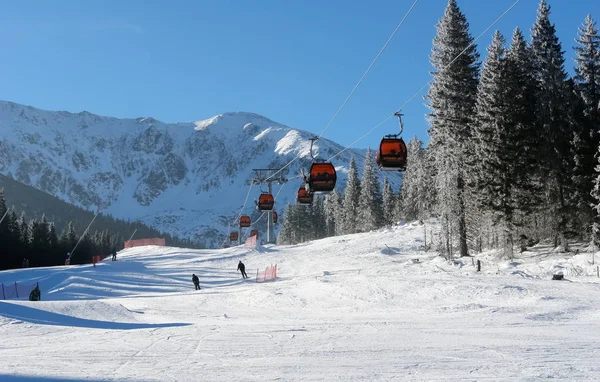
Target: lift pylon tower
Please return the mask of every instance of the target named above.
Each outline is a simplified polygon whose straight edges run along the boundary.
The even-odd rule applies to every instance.
[[[267,184],[268,188],[268,193],[272,195],[272,183],[281,184],[287,183],[287,179],[283,175],[283,169],[253,169],[255,175],[252,182],[260,185]],[[272,221],[272,213],[267,213],[267,238],[266,243],[271,243],[271,236],[273,228]]]

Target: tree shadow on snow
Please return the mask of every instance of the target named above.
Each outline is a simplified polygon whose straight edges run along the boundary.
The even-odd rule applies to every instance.
[[[160,324],[128,323],[103,321],[79,318],[33,308],[26,306],[4,302],[0,301],[0,315],[5,317],[35,324],[61,326],[90,328],[116,330],[146,329],[153,328],[188,326],[188,323],[168,323]],[[0,378],[3,382],[5,379]]]

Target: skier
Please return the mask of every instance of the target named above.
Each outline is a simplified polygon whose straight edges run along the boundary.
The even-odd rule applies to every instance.
[[[31,292],[29,296],[29,300],[32,301],[37,301],[41,300],[41,294],[38,283],[36,286]]]
[[[115,247],[113,247],[112,252],[112,261],[116,261],[117,260],[116,256],[117,258],[117,252]]]
[[[192,276],[192,280],[194,284],[195,288],[195,290],[201,290],[199,283],[199,281],[198,277],[194,274]]]
[[[241,259],[238,264],[237,270],[240,270],[241,274],[242,274],[243,278],[248,278],[248,277],[245,271],[245,266],[242,262]]]

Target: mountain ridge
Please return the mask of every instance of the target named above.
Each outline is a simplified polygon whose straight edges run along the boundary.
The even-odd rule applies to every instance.
[[[287,203],[293,203],[300,181],[298,177],[301,168],[307,169],[311,162],[310,139],[314,134],[287,126],[255,113],[247,112],[226,112],[204,120],[173,123],[164,123],[151,117],[119,118],[97,115],[87,112],[48,111],[7,101],[0,101],[0,173],[83,208],[94,210],[99,207],[117,218],[139,220],[162,231],[201,242],[207,247],[220,245],[230,229],[229,225],[240,211],[249,214],[253,211],[252,200],[257,198],[261,190],[258,186],[244,209],[243,204],[252,181],[254,168],[280,168],[299,156],[282,174],[290,180],[281,191],[275,208],[281,211]],[[358,168],[362,170],[365,150],[351,149],[344,152],[334,160],[338,175],[338,190],[344,187],[350,156],[355,155]],[[326,159],[339,153],[344,147],[322,137],[315,145],[315,156]],[[279,193],[278,185],[272,192]]]

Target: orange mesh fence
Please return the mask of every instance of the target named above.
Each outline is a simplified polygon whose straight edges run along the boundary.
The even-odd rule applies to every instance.
[[[251,247],[255,247],[257,242],[257,236],[253,235],[253,236],[248,237],[245,242],[245,246]]]
[[[268,281],[275,280],[277,276],[277,263],[276,265],[272,265],[268,267],[263,271],[261,271],[257,270],[256,282],[263,282]]]
[[[140,246],[154,245],[161,246],[165,246],[166,244],[165,239],[163,238],[145,238],[147,239],[143,239],[131,240],[124,243],[124,248],[128,248]]]

